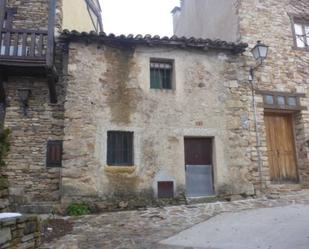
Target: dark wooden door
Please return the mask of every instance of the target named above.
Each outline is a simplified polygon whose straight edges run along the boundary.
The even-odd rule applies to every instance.
[[[271,181],[280,183],[285,182],[298,182],[298,176],[296,160],[293,130],[293,125],[292,116],[287,114],[267,113],[265,115],[265,122],[267,142],[268,158],[270,171],[270,175]]]
[[[212,139],[210,138],[185,138],[185,164],[188,165],[212,165]]]
[[[212,138],[185,138],[185,156],[186,178],[186,191],[188,197],[198,197],[209,196],[214,195],[213,176],[212,149]]]

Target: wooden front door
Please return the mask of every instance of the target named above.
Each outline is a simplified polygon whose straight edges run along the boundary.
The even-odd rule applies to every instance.
[[[213,176],[212,149],[212,138],[185,138],[185,153],[186,185],[186,192],[188,197],[201,197],[210,196],[214,195]]]
[[[292,120],[292,116],[287,114],[269,113],[265,113],[265,121],[267,141],[268,158],[270,171],[270,175],[271,181],[279,183],[288,182],[298,182],[298,176],[296,160]]]

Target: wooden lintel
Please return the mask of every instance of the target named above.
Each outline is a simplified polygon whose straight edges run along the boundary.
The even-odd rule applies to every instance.
[[[55,69],[54,68],[50,68],[48,69],[47,70],[47,77],[49,92],[50,98],[50,102],[53,103],[57,103],[56,83],[58,80],[58,76]]]
[[[279,91],[273,91],[261,90],[257,89],[256,88],[255,93],[263,95],[273,95],[288,96],[292,96],[299,97],[303,98],[306,97],[306,94],[304,93],[285,92]]]
[[[5,103],[6,101],[6,96],[4,86],[3,82],[4,84],[5,76],[4,74],[1,70],[0,72],[0,103]]]
[[[305,106],[297,106],[293,107],[283,106],[279,106],[269,105],[261,103],[258,103],[257,106],[259,108],[263,108],[265,112],[290,112],[290,113],[302,111],[307,110],[309,109]]]

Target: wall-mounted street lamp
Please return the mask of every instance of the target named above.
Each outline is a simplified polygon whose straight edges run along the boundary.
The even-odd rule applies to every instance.
[[[28,102],[31,92],[31,90],[30,89],[26,89],[22,88],[24,89],[18,89],[18,94],[21,105],[23,112],[24,116],[27,116],[27,112],[28,106],[29,108]]]
[[[259,61],[259,65],[258,63],[255,67],[251,67],[250,70],[249,80],[252,81],[253,81],[254,77],[254,71],[263,64],[263,62],[267,57],[268,53],[268,49],[269,47],[262,43],[260,42],[262,41],[257,41],[257,43],[251,50],[251,52],[256,61]]]
[[[258,161],[259,174],[261,191],[263,191],[264,183],[263,185],[262,164],[262,159],[260,149],[261,145],[261,141],[259,133],[259,128],[257,118],[257,114],[255,94],[255,88],[253,83],[255,70],[260,67],[263,63],[263,61],[267,58],[268,52],[268,46],[267,46],[259,41],[257,41],[257,44],[252,48],[251,52],[256,61],[260,61],[259,62],[255,67],[251,67],[249,73],[249,80],[251,84],[252,96],[253,103],[254,117],[255,126],[256,134],[256,149],[257,153]]]
[[[261,43],[261,41],[257,41],[257,44],[255,46],[251,51],[251,52],[256,60],[263,60],[267,58],[268,52],[268,46],[264,45],[266,44]]]

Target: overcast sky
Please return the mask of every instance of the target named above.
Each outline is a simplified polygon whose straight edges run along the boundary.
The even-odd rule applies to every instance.
[[[171,36],[173,32],[172,26],[172,16],[171,11],[175,6],[179,6],[179,0],[100,0],[102,8],[104,30],[106,33],[123,34],[147,34],[164,36],[163,35]]]

